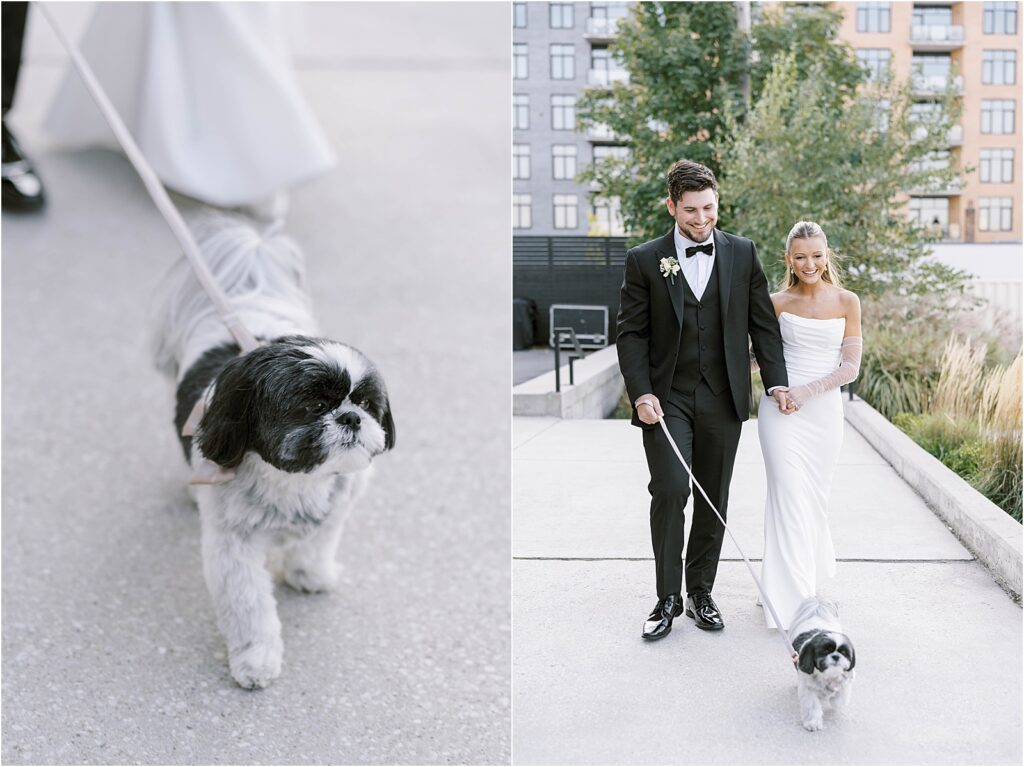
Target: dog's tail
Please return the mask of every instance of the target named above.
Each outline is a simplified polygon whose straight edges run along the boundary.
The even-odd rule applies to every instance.
[[[252,221],[242,215],[204,209],[190,218],[189,225],[203,258],[243,324],[257,337],[271,337],[296,333],[316,334],[306,287],[304,257],[295,243],[281,231],[281,225],[277,222],[262,232],[256,229]],[[233,340],[186,259],[182,256],[162,279],[150,324],[151,345],[156,366],[170,376],[177,377],[207,349]]]

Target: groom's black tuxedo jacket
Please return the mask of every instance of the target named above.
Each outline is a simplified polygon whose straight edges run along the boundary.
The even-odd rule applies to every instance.
[[[684,301],[683,284],[686,278],[680,270],[674,282],[660,272],[661,258],[676,258],[673,230],[666,235],[628,250],[617,321],[617,350],[620,367],[631,403],[644,393],[653,393],[664,404],[668,398],[674,376],[683,330]],[[738,418],[744,422],[749,416],[750,369],[748,334],[760,367],[765,389],[788,384],[779,326],[768,291],[767,282],[753,243],[745,238],[716,230],[714,234],[715,255],[725,361],[730,391]],[[632,424],[646,428],[653,428],[639,420],[634,403]]]

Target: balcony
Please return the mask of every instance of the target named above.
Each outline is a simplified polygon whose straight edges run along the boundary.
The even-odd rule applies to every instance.
[[[964,27],[959,25],[933,24],[929,25],[912,25],[911,32],[911,44],[915,52],[950,52],[963,46],[965,41]]]
[[[587,76],[587,85],[590,86],[607,88],[616,83],[629,84],[629,72],[623,69],[589,69]]]
[[[963,145],[963,129],[962,125],[953,125],[947,133],[947,142],[950,147],[959,147]],[[923,126],[919,126],[914,128],[911,135],[914,141],[920,141],[924,139],[927,134],[927,129]]]
[[[622,139],[612,131],[610,127],[604,124],[594,124],[587,128],[586,132],[586,136],[589,141],[593,143],[619,143]]]
[[[943,184],[924,187],[920,187],[909,190],[912,195],[918,197],[942,197],[957,196],[962,193],[963,183],[962,178],[957,177]]]
[[[618,24],[621,19],[615,18],[599,18],[591,17],[586,20],[586,28],[584,34],[584,38],[592,43],[605,43],[613,41],[616,37],[618,32]]]
[[[929,75],[913,74],[913,92],[915,96],[934,96],[943,94],[951,78],[954,90],[958,94],[963,94],[963,78],[960,74],[950,78],[945,75]]]

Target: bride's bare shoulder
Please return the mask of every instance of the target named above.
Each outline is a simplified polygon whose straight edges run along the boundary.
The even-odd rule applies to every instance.
[[[792,295],[788,289],[776,292],[770,295],[771,300],[777,311],[784,310],[786,306],[792,299]]]

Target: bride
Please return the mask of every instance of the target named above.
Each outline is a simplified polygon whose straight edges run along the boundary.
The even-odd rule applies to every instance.
[[[860,304],[856,294],[841,288],[834,254],[829,249],[824,231],[814,222],[797,222],[787,237],[785,260],[787,268],[785,288],[771,296],[779,322],[790,386],[783,412],[772,398],[761,397],[757,425],[767,475],[762,576],[764,588],[786,630],[791,617],[803,599],[815,595],[819,581],[835,575],[835,559],[827,514],[831,482],[842,442],[844,414],[839,386],[853,381],[858,373],[862,349]],[[766,606],[765,615],[769,628],[776,626]]]

